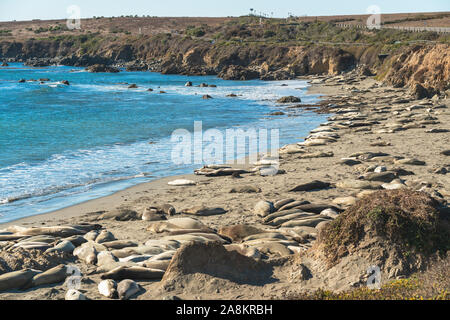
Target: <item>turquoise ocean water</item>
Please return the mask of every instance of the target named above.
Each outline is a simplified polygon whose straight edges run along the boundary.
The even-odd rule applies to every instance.
[[[280,129],[280,145],[298,141],[312,129],[325,121],[325,116],[299,110],[295,116],[268,116],[273,112],[282,109],[275,101],[282,96],[293,95],[301,97],[304,103],[313,103],[319,97],[306,94],[307,83],[303,81],[225,81],[213,76],[199,77],[161,74],[146,72],[123,72],[116,74],[94,74],[86,72],[81,68],[58,66],[43,68],[31,68],[13,62],[9,67],[0,67],[0,223],[24,217],[52,211],[109,194],[140,183],[166,176],[189,173],[200,165],[175,165],[171,160],[172,144],[170,140],[172,132],[177,129],[193,130],[195,121],[202,121],[203,130],[214,128],[224,131],[228,128]],[[192,81],[194,86],[202,83],[215,84],[217,88],[184,87],[186,81]],[[19,83],[19,79],[35,79],[50,78],[48,82],[30,81]],[[130,83],[138,84],[139,89],[127,89]],[[213,96],[209,101],[201,98],[206,94]],[[63,80],[69,80],[70,86],[59,84]],[[237,98],[226,97],[230,93],[238,94]],[[158,94],[162,89],[167,94]],[[149,87],[155,91],[148,92]]]

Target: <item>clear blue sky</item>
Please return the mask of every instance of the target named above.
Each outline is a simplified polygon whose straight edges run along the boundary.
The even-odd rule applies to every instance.
[[[307,15],[311,16],[320,15],[355,14],[364,14],[369,6],[376,5],[381,8],[382,13],[450,11],[450,0],[330,0],[244,0],[140,0],[20,0],[0,0],[0,21],[21,20],[67,18],[67,7],[71,5],[79,5],[82,17],[102,16],[139,15],[164,16],[239,16],[249,13],[250,8],[267,13],[273,12],[276,17],[285,17],[290,12],[295,15]]]

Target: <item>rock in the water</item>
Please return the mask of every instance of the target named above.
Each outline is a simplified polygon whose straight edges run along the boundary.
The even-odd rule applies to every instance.
[[[311,182],[299,185],[290,191],[291,192],[297,192],[310,191],[321,190],[330,188],[331,184],[327,182],[324,182],[316,180]]]
[[[277,100],[277,103],[284,103],[282,104],[289,103],[300,103],[301,101],[301,99],[297,97],[293,96],[286,96],[288,97],[283,97]]]
[[[254,212],[257,215],[261,217],[265,217],[275,211],[275,209],[273,203],[268,201],[260,201],[255,205]]]
[[[108,298],[113,299],[118,297],[117,288],[117,284],[114,280],[108,279],[110,280],[103,280],[103,281],[99,283],[98,288],[100,294]]]
[[[136,294],[141,290],[141,288],[135,281],[131,280],[123,280],[117,285],[117,289],[118,295],[121,300],[127,300]]]

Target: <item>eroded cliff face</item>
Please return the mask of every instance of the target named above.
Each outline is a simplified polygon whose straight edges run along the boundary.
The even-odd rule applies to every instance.
[[[384,80],[388,83],[396,87],[400,87],[407,86],[411,87],[418,83],[431,91],[442,91],[450,88],[450,46],[442,44],[435,44],[437,45],[417,46],[408,48],[401,53],[391,58],[385,67],[386,73]]]
[[[11,58],[26,62],[30,65],[39,66],[50,64],[56,64],[79,66],[88,66],[96,64],[115,64],[127,67],[131,70],[148,70],[167,74],[218,75],[224,79],[237,80],[259,79],[268,80],[284,80],[306,75],[319,74],[333,75],[352,70],[359,65],[364,64],[381,80],[398,87],[413,86],[418,82],[431,91],[441,91],[450,88],[450,46],[445,44],[421,45],[409,46],[390,53],[387,59],[382,60],[379,56],[384,53],[382,45],[336,46],[313,45],[303,46],[276,44],[214,44],[208,41],[194,40],[186,38],[162,35],[150,38],[134,38],[111,41],[103,39],[90,39],[83,42],[68,39],[56,40],[31,40],[23,42],[0,42],[0,58]]]

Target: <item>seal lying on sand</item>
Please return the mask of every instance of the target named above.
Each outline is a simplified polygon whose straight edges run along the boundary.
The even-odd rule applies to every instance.
[[[199,231],[206,232],[206,230],[212,230],[208,228],[208,227],[198,220],[191,218],[174,218],[176,219],[171,219],[167,221],[157,222],[151,224],[147,229],[147,231],[156,232],[154,233],[172,232],[184,229],[190,229]]]
[[[103,280],[107,279],[120,280],[128,279],[141,280],[161,280],[165,273],[163,270],[153,269],[142,267],[119,267],[111,271],[102,275],[101,278]]]
[[[0,275],[0,292],[15,289],[21,289],[27,285],[33,278],[35,276],[40,273],[40,271],[29,269],[26,269],[18,271],[12,272]]]

